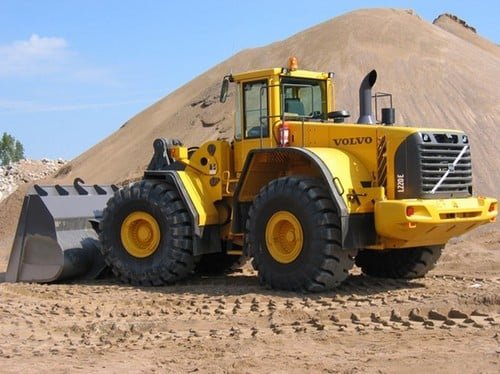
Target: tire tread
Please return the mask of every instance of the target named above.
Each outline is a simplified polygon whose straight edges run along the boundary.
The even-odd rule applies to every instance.
[[[156,181],[142,180],[118,190],[108,202],[104,210],[101,225],[100,240],[102,244],[101,251],[107,264],[116,276],[124,282],[144,286],[159,286],[173,283],[188,276],[194,268],[194,261],[192,251],[192,224],[187,210],[174,187],[162,181]],[[145,201],[149,204],[158,208],[161,215],[166,218],[168,233],[162,233],[162,235],[172,236],[170,242],[173,246],[159,248],[162,252],[158,260],[145,267],[145,262],[124,253],[125,249],[116,239],[116,223],[114,219],[118,211],[127,205],[132,204],[137,201]]]
[[[351,250],[341,249],[340,221],[334,205],[326,188],[321,180],[309,177],[291,176],[277,179],[272,181],[262,188],[250,208],[246,225],[245,246],[246,253],[253,257],[252,264],[258,272],[260,282],[272,288],[285,290],[319,292],[329,290],[337,286],[348,276],[348,272],[354,264],[354,258]],[[295,197],[304,204],[302,208],[317,225],[317,232],[310,235],[313,243],[304,243],[304,249],[309,246],[313,252],[314,262],[320,265],[305,264],[300,274],[278,274],[275,267],[269,263],[269,258],[262,254],[264,244],[259,244],[258,234],[256,228],[260,213],[269,202],[283,196]]]

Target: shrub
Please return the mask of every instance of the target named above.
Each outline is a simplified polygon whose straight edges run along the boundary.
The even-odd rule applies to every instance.
[[[6,165],[12,162],[16,162],[24,158],[24,148],[20,141],[16,140],[13,136],[4,132],[0,141],[0,161],[1,165]]]

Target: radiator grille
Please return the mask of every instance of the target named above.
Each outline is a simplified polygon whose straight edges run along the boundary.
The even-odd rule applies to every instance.
[[[465,134],[458,132],[446,132],[430,131],[414,133],[406,138],[399,146],[395,158],[395,168],[394,183],[396,191],[395,195],[397,199],[410,198],[428,198],[432,199],[439,198],[466,197],[472,195],[472,177],[471,156],[469,140]]]
[[[460,144],[422,144],[420,147],[421,172],[422,192],[429,193],[468,192],[472,184],[472,174],[470,150],[468,145]]]

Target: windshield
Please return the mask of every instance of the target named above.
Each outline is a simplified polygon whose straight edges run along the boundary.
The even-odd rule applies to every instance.
[[[282,88],[281,92],[282,96],[281,100],[282,104],[282,114],[286,117],[312,118],[319,119],[326,119],[327,108],[326,101],[326,82],[321,80],[284,77],[281,82]]]

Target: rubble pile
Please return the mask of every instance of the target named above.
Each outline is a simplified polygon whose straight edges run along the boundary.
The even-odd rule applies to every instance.
[[[42,179],[51,175],[66,163],[66,161],[61,159],[55,160],[44,159],[40,160],[22,160],[18,162],[3,166],[0,166],[0,202],[16,190],[20,184],[33,182]]]

